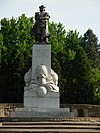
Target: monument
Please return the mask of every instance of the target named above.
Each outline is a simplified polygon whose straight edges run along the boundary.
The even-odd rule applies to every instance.
[[[40,11],[35,13],[35,23],[31,31],[31,35],[34,35],[35,37],[36,42],[33,46],[32,51],[32,66],[25,75],[24,78],[26,86],[24,88],[24,107],[15,109],[15,112],[11,112],[11,116],[14,117],[48,117],[52,118],[52,117],[56,118],[69,117],[74,117],[73,111],[72,113],[71,111],[70,113],[69,108],[60,108],[59,101],[60,98],[59,93],[58,80],[58,76],[56,72],[53,72],[55,71],[51,69],[51,46],[49,42],[49,37],[50,35],[48,29],[48,22],[50,17],[48,13],[44,11],[46,10],[45,9],[44,5],[43,5],[39,7]]]

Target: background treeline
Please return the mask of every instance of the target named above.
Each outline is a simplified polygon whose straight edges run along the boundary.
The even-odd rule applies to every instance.
[[[100,49],[100,45],[98,41],[98,39],[91,29],[88,29],[84,35],[85,36],[80,36],[78,32],[76,31],[70,31],[66,32],[63,25],[60,23],[57,24],[53,22],[49,23],[50,39],[50,43],[52,47],[52,68],[59,76],[59,83],[61,99],[61,103],[83,103],[100,104]],[[16,19],[13,18],[9,20],[10,19],[5,18],[1,20],[0,41],[0,102],[23,102],[23,95],[25,83],[24,82],[24,75],[31,66],[32,54],[32,47],[35,42],[34,37],[30,37],[30,30],[31,30],[34,23],[34,18],[27,18],[23,13],[22,16],[21,16]]]

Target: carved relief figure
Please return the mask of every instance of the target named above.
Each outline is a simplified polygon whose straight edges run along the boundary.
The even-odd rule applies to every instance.
[[[51,68],[51,73],[48,73],[47,67],[44,65],[39,65],[36,70],[36,80],[31,83],[31,74],[32,72],[30,68],[29,71],[25,74],[24,78],[26,85],[26,87],[24,89],[28,91],[28,90],[31,91],[35,90],[42,86],[43,86],[49,91],[59,92],[59,87],[57,86],[58,82],[58,76]]]

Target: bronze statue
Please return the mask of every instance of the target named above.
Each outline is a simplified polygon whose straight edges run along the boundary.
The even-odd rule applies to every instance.
[[[41,12],[36,12],[35,15],[35,23],[31,31],[31,35],[34,35],[35,37],[36,42],[49,43],[48,40],[50,35],[48,29],[48,22],[50,17],[48,13],[46,12],[45,11],[45,7],[46,6],[42,5],[39,7],[40,11]]]

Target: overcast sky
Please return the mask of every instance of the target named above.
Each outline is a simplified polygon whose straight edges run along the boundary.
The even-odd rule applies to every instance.
[[[29,17],[34,16],[35,12],[39,11],[39,6],[43,4],[46,6],[46,11],[49,12],[50,16],[51,16],[50,21],[50,22],[54,21],[56,23],[60,22],[64,25],[67,32],[70,30],[75,30],[76,28],[78,32],[82,35],[89,29],[87,28],[91,28],[96,36],[98,37],[100,43],[100,0],[0,0],[0,20],[5,17],[11,19],[12,17],[16,18],[24,13],[25,13],[27,17]]]

